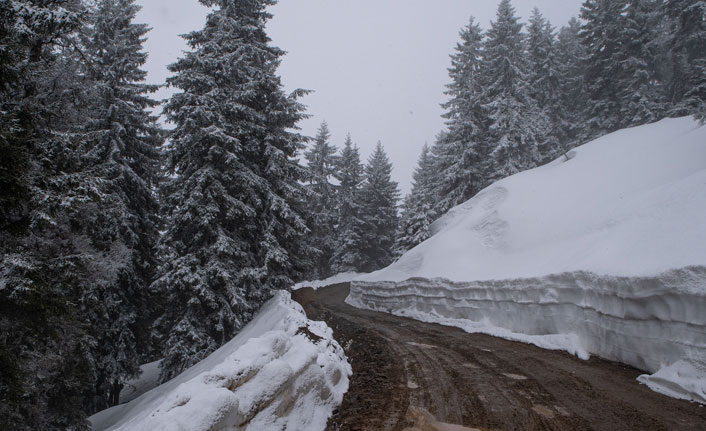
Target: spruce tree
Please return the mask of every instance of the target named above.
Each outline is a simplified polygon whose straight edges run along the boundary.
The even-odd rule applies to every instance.
[[[557,71],[559,87],[557,97],[554,101],[560,114],[558,118],[560,122],[557,129],[558,136],[563,149],[573,148],[584,142],[587,134],[584,125],[584,116],[586,112],[586,94],[584,76],[584,60],[586,53],[580,37],[581,26],[577,18],[572,17],[567,25],[561,28],[558,34],[556,47],[557,55]]]
[[[172,135],[168,167],[172,177],[163,188],[166,228],[159,247],[162,264],[159,277],[151,287],[166,296],[169,306],[159,322],[165,345],[161,379],[167,379],[199,361],[230,339],[254,314],[275,289],[289,288],[310,262],[311,251],[306,245],[307,228],[303,217],[305,169],[297,163],[296,156],[303,147],[303,137],[293,131],[304,116],[303,107],[297,100],[302,91],[286,96],[275,72],[284,51],[270,45],[264,28],[271,15],[264,9],[275,2],[268,0],[200,0],[204,5],[215,8],[208,16],[204,28],[184,36],[192,50],[169,68],[176,75],[168,80],[169,84],[180,89],[167,103],[165,111],[176,127]]]
[[[672,115],[681,115],[690,114],[694,115],[702,121],[706,121],[706,4],[699,0],[666,0],[664,6],[671,23],[672,40],[670,45],[672,70],[668,93],[668,99],[673,109]]]
[[[336,196],[336,212],[337,220],[335,232],[335,246],[330,263],[333,273],[350,272],[358,272],[364,270],[365,258],[363,253],[366,227],[362,215],[362,196],[361,187],[363,180],[364,169],[360,159],[358,147],[354,145],[349,134],[338,158],[335,176],[339,183]]]
[[[469,23],[460,33],[461,40],[457,45],[451,57],[452,66],[449,70],[450,82],[445,93],[450,99],[444,105],[447,130],[435,143],[433,150],[437,173],[436,192],[439,198],[438,204],[440,213],[470,198],[487,185],[491,167],[488,160],[490,149],[487,143],[487,120],[485,111],[481,103],[482,84],[480,80],[482,47],[482,30],[472,17]]]
[[[54,429],[88,429],[84,411],[85,394],[92,391],[93,378],[88,360],[86,329],[76,317],[81,283],[88,282],[90,255],[83,250],[85,237],[74,237],[75,212],[90,199],[89,193],[95,190],[81,167],[79,149],[83,136],[77,130],[83,125],[87,88],[82,85],[77,52],[76,30],[82,25],[83,5],[75,1],[18,1],[0,9],[0,102],[3,113],[0,125],[0,269],[0,334],[0,428],[17,430]]]
[[[549,126],[547,118],[530,96],[528,86],[528,68],[525,50],[525,37],[522,31],[522,26],[509,0],[502,0],[498,6],[497,17],[487,34],[483,52],[483,79],[484,85],[483,104],[490,122],[488,138],[493,146],[492,154],[494,166],[493,172],[489,180],[493,181],[536,166],[541,157],[537,151]]]
[[[336,168],[336,147],[329,142],[330,134],[327,124],[324,120],[318,131],[312,147],[305,154],[310,176],[308,183],[308,190],[311,196],[309,201],[310,223],[310,230],[309,241],[312,247],[319,251],[312,272],[306,277],[313,280],[318,279],[324,279],[331,275],[331,258],[335,246],[334,231],[337,218],[335,212],[335,188],[331,181],[335,174]]]
[[[381,144],[378,140],[375,150],[368,160],[365,169],[364,182],[362,187],[361,216],[364,222],[365,229],[363,233],[363,255],[364,261],[361,269],[366,273],[386,266],[393,262],[395,237],[398,223],[397,204],[400,194],[397,183],[391,180],[392,166]]]
[[[663,91],[658,69],[657,60],[659,53],[657,42],[658,34],[654,31],[660,29],[659,22],[661,18],[661,9],[659,0],[628,0],[626,11],[621,19],[624,23],[621,27],[621,59],[623,74],[620,84],[621,112],[621,126],[625,127],[644,124],[663,118],[664,104],[662,100]]]
[[[148,26],[132,22],[140,8],[131,0],[100,0],[91,14],[92,24],[85,33],[83,44],[87,61],[85,75],[89,78],[94,98],[85,129],[87,135],[81,162],[100,183],[101,203],[84,208],[84,216],[91,220],[92,226],[87,234],[98,251],[92,263],[103,273],[83,294],[81,305],[82,318],[90,326],[95,340],[91,353],[96,376],[96,396],[111,405],[119,403],[119,394],[125,380],[134,377],[139,371],[138,364],[149,356],[149,322],[155,303],[147,291],[156,270],[152,251],[158,236],[158,207],[153,190],[157,177],[162,132],[156,124],[156,118],[146,111],[159,103],[148,97],[158,86],[143,84],[147,72],[141,69],[148,57],[141,49]]]
[[[399,228],[395,246],[395,256],[398,257],[430,237],[430,226],[438,214],[436,208],[436,198],[434,184],[434,177],[436,173],[434,160],[427,144],[425,144],[418,160],[418,164],[413,174],[413,182],[411,192],[405,197],[399,223]]]
[[[563,112],[561,105],[556,102],[560,99],[559,80],[557,65],[556,40],[553,27],[542,15],[538,9],[534,8],[529,21],[527,40],[528,50],[528,73],[529,93],[541,111],[543,116],[548,119],[549,125],[537,148],[540,164],[546,163],[558,157],[562,153],[561,130]]]
[[[621,45],[621,35],[624,23],[623,17],[626,7],[626,0],[586,0],[583,4],[581,11],[581,17],[584,22],[580,35],[587,54],[584,62],[587,96],[586,117],[587,139],[603,135],[621,128],[624,123],[621,117],[622,102],[621,98],[624,94],[620,87],[620,80],[623,76],[623,69]]]

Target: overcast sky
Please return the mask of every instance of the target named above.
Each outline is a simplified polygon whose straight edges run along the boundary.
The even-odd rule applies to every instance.
[[[287,51],[279,71],[286,89],[307,88],[315,91],[303,100],[313,118],[300,123],[305,134],[313,136],[322,120],[329,122],[333,143],[340,147],[347,133],[351,133],[365,163],[377,140],[382,142],[394,166],[393,176],[405,193],[409,191],[412,173],[424,142],[432,144],[436,134],[443,129],[442,110],[439,105],[446,100],[443,92],[448,80],[449,56],[459,39],[458,33],[472,15],[486,30],[494,17],[499,0],[283,0],[269,10],[275,15],[267,27],[274,44]],[[188,47],[178,35],[203,27],[208,10],[195,0],[136,0],[143,8],[136,21],[148,23],[152,28],[145,48],[150,55],[146,68],[149,82],[160,84],[170,75],[165,66],[175,61]],[[525,23],[536,5],[557,29],[578,14],[582,0],[512,0],[518,14]],[[164,88],[156,97],[167,98],[173,90]]]

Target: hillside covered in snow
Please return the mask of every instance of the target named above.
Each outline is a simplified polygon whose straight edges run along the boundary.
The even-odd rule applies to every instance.
[[[655,389],[674,396],[706,402],[706,248],[706,129],[691,118],[679,118],[615,132],[577,148],[553,163],[500,180],[452,210],[433,224],[433,236],[410,251],[389,267],[354,279],[348,302],[356,306],[386,311],[530,342],[544,347],[564,349],[584,357],[593,354],[627,363],[655,374],[640,379]]]

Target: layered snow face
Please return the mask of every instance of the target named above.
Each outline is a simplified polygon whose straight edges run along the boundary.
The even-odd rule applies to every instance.
[[[470,200],[456,207],[432,225],[433,236],[408,252],[388,268],[357,278],[364,281],[400,281],[413,277],[435,278],[439,277],[459,281],[519,278],[578,271],[615,275],[656,275],[670,269],[706,264],[706,127],[701,127],[691,118],[678,118],[617,132],[591,142],[571,151],[569,160],[563,157],[547,165],[506,178],[493,184]]]
[[[470,332],[482,332],[547,348],[567,350],[583,358],[593,354],[652,372],[639,380],[665,395],[706,402],[706,129],[690,118],[679,118],[616,132],[580,147],[553,163],[496,182],[467,202],[455,208],[432,225],[433,236],[410,251],[389,267],[354,279],[347,302],[352,305],[460,327]]]
[[[128,403],[98,413],[90,418],[94,430],[155,431],[187,430],[191,431],[224,430],[323,430],[334,408],[339,405],[348,387],[348,379],[352,372],[342,348],[333,338],[332,331],[322,322],[308,321],[299,303],[292,301],[288,293],[280,291],[236,337],[204,360],[175,378]]]
[[[632,277],[602,276],[585,272],[567,273],[543,277],[497,281],[454,282],[448,280],[415,278],[400,282],[353,282],[347,302],[357,307],[390,312],[399,315],[458,326],[471,332],[480,332],[535,344],[544,348],[566,350],[586,360],[591,353],[652,372],[683,359],[692,362],[706,360],[706,267],[689,267],[670,271],[654,277]]]

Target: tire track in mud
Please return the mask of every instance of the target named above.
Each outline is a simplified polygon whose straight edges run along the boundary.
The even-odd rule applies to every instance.
[[[306,288],[294,292],[293,297],[302,304],[310,318],[325,321],[334,331],[335,338],[345,349],[353,368],[349,391],[328,424],[328,430],[392,431],[445,429],[440,425],[432,425],[434,420],[471,429],[494,430],[706,430],[706,407],[660,395],[639,384],[635,379],[642,372],[628,366],[595,358],[584,361],[564,352],[544,350],[533,346],[479,334],[468,334],[459,329],[351,307],[344,302],[349,286],[345,283],[316,290]]]

